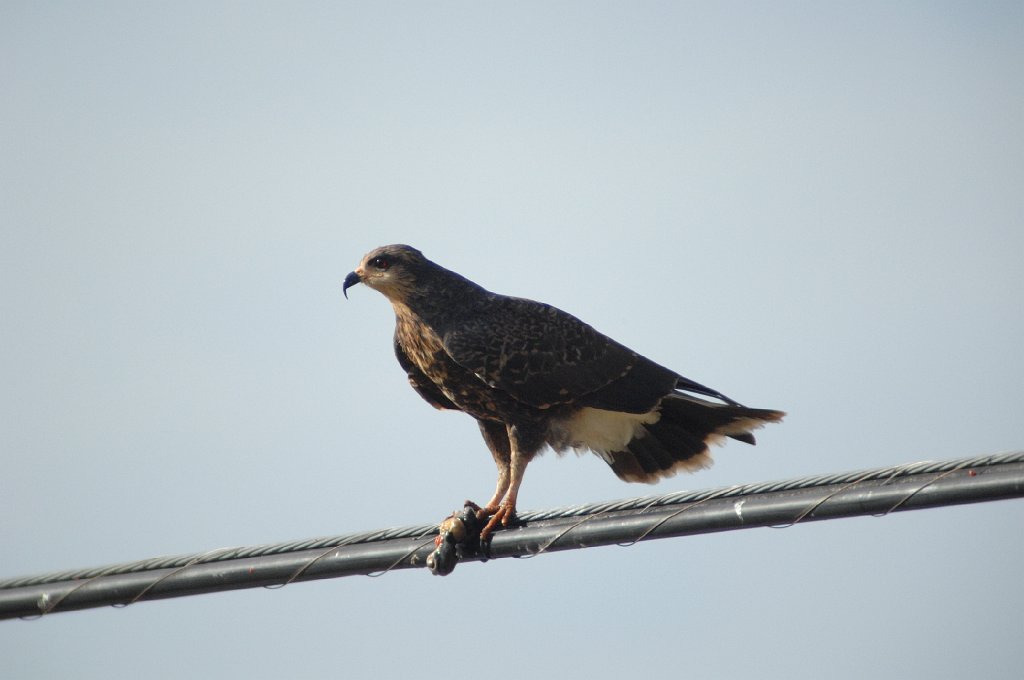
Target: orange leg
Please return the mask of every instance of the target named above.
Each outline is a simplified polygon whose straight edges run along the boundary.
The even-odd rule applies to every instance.
[[[499,465],[499,472],[495,492],[491,499],[483,508],[479,508],[478,513],[478,518],[481,519],[494,515],[499,509],[502,500],[505,496],[509,488],[510,480],[510,470],[507,464],[504,466]]]
[[[520,452],[515,436],[510,436],[511,446],[511,458],[509,468],[502,469],[499,465],[499,475],[498,484],[495,495],[488,504],[477,513],[479,518],[490,516],[489,521],[481,531],[480,540],[486,542],[499,524],[506,527],[515,522],[517,497],[529,459]]]
[[[482,508],[471,501],[466,500],[466,504],[477,509],[478,519],[488,518],[498,511],[500,504],[508,489],[510,480],[511,450],[507,428],[504,423],[496,421],[482,421],[478,422],[483,437],[490,451],[498,469],[498,476],[495,492],[490,501]]]

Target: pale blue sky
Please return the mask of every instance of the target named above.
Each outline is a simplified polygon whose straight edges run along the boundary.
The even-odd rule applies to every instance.
[[[0,4],[0,278],[0,534],[3,577],[431,521],[493,490],[494,466],[469,417],[433,411],[410,390],[391,353],[392,314],[383,298],[362,287],[341,298],[342,277],[375,245],[403,241],[493,290],[553,302],[654,359],[750,405],[788,410],[786,424],[765,430],[756,449],[734,444],[717,451],[714,469],[650,486],[623,485],[598,458],[547,455],[530,465],[519,501],[523,510],[1023,448],[1024,236],[1024,10],[1019,3],[171,3],[5,3]],[[405,676],[468,670],[492,676],[887,677],[1017,677],[1024,503],[1012,502],[759,530],[462,566],[446,580],[413,571],[180,599],[0,624],[0,676],[13,678]]]

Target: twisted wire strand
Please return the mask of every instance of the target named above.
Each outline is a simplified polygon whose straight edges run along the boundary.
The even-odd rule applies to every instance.
[[[666,522],[689,509],[712,500],[742,497],[820,487],[840,487],[798,514],[786,527],[801,521],[834,496],[861,483],[879,481],[888,484],[909,476],[935,473],[939,476],[918,487],[881,515],[898,509],[915,495],[944,476],[960,470],[1024,462],[1024,450],[939,462],[927,461],[890,466],[855,472],[823,474],[771,482],[762,482],[711,489],[672,492],[666,494],[571,506],[523,513],[520,518],[526,523],[573,518],[580,518],[545,542],[530,554],[543,553],[567,534],[592,519],[608,514],[635,511],[643,512],[678,506],[676,510],[658,520],[624,545],[631,545],[646,538]],[[54,611],[69,594],[102,577],[166,570],[172,570],[132,598],[129,603],[142,599],[155,585],[188,568],[196,565],[316,550],[322,551],[315,559],[299,568],[282,585],[295,581],[317,562],[338,548],[402,539],[419,540],[404,556],[376,575],[386,573],[410,557],[438,533],[438,524],[428,524],[384,529],[337,536],[323,537],[256,546],[221,548],[195,554],[152,558],[94,568],[72,570],[0,580],[0,591],[74,581],[76,587],[41,607],[42,613]]]
[[[973,467],[1024,462],[1024,451],[1009,452],[947,461],[922,461],[853,472],[822,474],[780,481],[760,482],[715,489],[671,492],[661,495],[563,507],[521,514],[522,519],[527,522],[621,511],[627,511],[672,505],[685,504],[716,498],[742,497],[759,494],[799,490],[809,488],[882,480],[893,481],[903,477],[929,473],[940,473]]]

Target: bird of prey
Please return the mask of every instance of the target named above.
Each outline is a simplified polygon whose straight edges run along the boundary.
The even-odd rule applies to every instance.
[[[569,449],[594,451],[624,481],[651,483],[683,470],[692,471],[711,465],[708,443],[720,443],[727,437],[754,445],[752,430],[783,418],[783,411],[750,408],[654,362],[602,334],[574,316],[545,303],[497,294],[427,259],[419,250],[406,245],[387,245],[369,252],[343,282],[343,293],[359,282],[383,294],[392,304],[396,318],[393,349],[414,390],[435,408],[461,410],[475,419],[499,470],[495,494],[477,514],[489,520],[481,535],[485,540],[499,523],[507,527],[515,518],[516,502],[527,464],[547,445],[559,453]]]

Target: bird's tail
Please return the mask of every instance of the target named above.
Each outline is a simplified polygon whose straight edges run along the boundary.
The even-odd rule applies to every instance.
[[[662,400],[658,421],[637,428],[636,433],[623,449],[603,456],[617,476],[626,481],[652,483],[675,474],[682,470],[693,471],[711,466],[712,461],[707,445],[724,443],[726,437],[750,444],[756,444],[752,431],[767,423],[780,421],[785,415],[782,411],[749,408],[732,404],[719,404],[679,394],[673,394]]]

